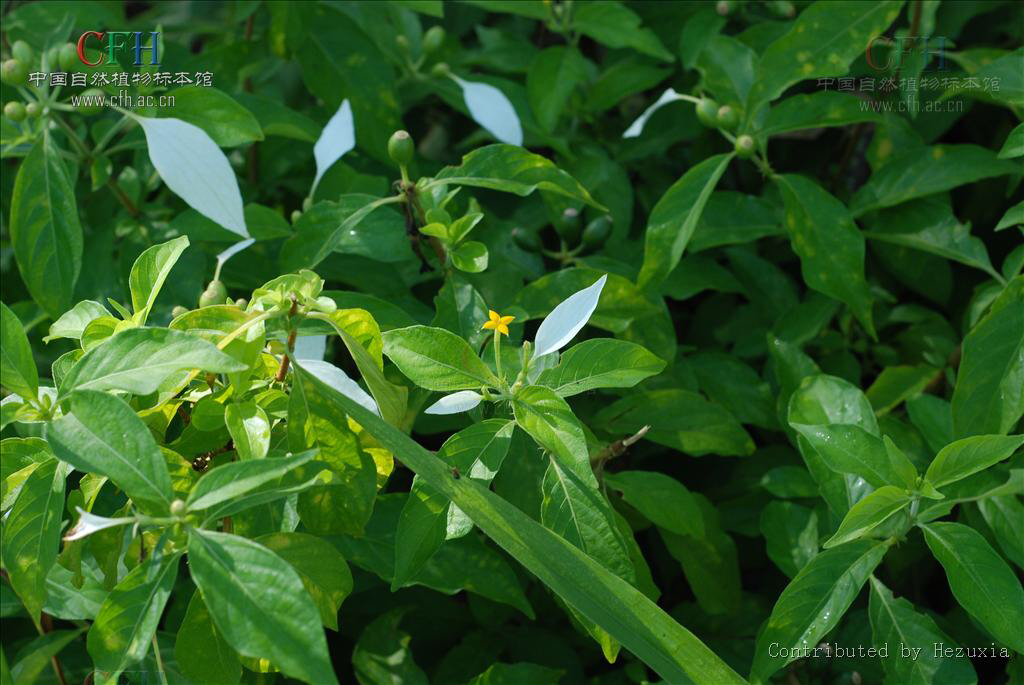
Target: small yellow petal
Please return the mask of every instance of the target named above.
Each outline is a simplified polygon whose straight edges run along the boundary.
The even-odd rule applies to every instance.
[[[489,310],[489,311],[488,315],[490,320],[493,322],[499,321],[501,317],[498,313],[493,310]]]
[[[500,323],[504,325],[506,325],[514,321],[516,317],[514,316],[504,316],[500,317]]]
[[[491,321],[484,322],[482,326],[483,329],[488,329],[492,330],[497,327],[498,323],[493,320],[489,320]]]
[[[499,333],[505,334],[507,336],[509,333],[509,329],[505,323],[499,323],[496,327]]]

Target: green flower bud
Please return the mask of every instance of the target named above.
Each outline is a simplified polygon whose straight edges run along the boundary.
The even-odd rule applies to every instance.
[[[579,243],[582,231],[582,218],[579,211],[574,208],[567,208],[563,213],[559,219],[554,222],[554,227],[559,235],[566,244],[573,246]]]
[[[586,252],[599,250],[606,242],[610,236],[613,228],[613,223],[610,216],[605,215],[597,218],[591,221],[584,230],[582,238],[582,244]]]
[[[31,64],[33,62],[34,54],[31,46],[23,40],[17,40],[12,46],[12,56],[16,59],[27,65]]]
[[[719,127],[728,131],[734,131],[739,123],[739,117],[736,111],[728,105],[724,105],[718,109],[716,117],[717,123]]]
[[[755,140],[750,136],[745,134],[738,137],[735,142],[734,148],[738,156],[742,158],[749,158],[753,156],[755,151]]]
[[[522,228],[518,227],[512,231],[512,237],[514,244],[524,251],[535,253],[539,253],[542,249],[542,245],[540,240],[536,233],[528,231]]]
[[[181,305],[176,305],[171,312],[172,320],[180,317],[189,312],[188,308]]]
[[[445,30],[440,26],[434,26],[427,30],[423,37],[422,46],[424,54],[431,54],[440,49],[445,39]]]
[[[199,298],[199,307],[203,307],[224,304],[228,295],[226,287],[222,282],[218,280],[211,281]]]
[[[311,197],[306,197],[303,202],[302,207],[303,212],[309,211],[313,204],[313,201]]]
[[[77,49],[75,45],[71,43],[67,43],[59,48],[59,64],[61,69],[65,71],[72,71],[82,66],[78,58]]]
[[[447,77],[450,73],[450,69],[448,64],[444,62],[440,62],[432,66],[431,73],[434,77],[441,78]]]
[[[179,499],[174,499],[170,506],[170,512],[172,516],[179,517],[183,515],[187,510],[187,505],[183,500]]]
[[[719,108],[718,103],[713,100],[708,98],[703,98],[696,106],[696,112],[698,120],[707,127],[712,128],[718,128],[717,116]]]
[[[29,118],[35,119],[39,118],[42,114],[42,106],[38,103],[33,102],[26,105],[26,113]]]
[[[81,98],[83,98],[83,102],[93,100],[94,104],[79,104],[78,111],[84,115],[94,115],[100,113],[103,109],[102,105],[97,104],[101,99],[105,97],[105,92],[99,88],[89,88],[81,93]]]
[[[5,84],[16,87],[26,85],[29,72],[27,64],[17,59],[7,59],[0,67],[0,78]]]
[[[60,50],[60,46],[53,46],[47,50],[45,54],[46,58],[47,71],[57,71],[59,68]]]
[[[303,213],[301,210],[295,209],[291,214],[291,221],[294,225],[301,217]]]
[[[243,298],[236,299],[234,304],[241,309],[246,309],[248,305],[247,299]]]
[[[15,122],[19,122],[25,119],[26,115],[26,107],[19,101],[10,101],[4,107],[3,112],[5,116]]]
[[[409,43],[408,38],[404,35],[400,34],[395,36],[395,42],[402,53],[408,53],[409,49]]]
[[[387,148],[390,157],[399,167],[407,167],[413,159],[415,151],[414,143],[409,133],[403,130],[399,130],[394,133],[389,140]]]

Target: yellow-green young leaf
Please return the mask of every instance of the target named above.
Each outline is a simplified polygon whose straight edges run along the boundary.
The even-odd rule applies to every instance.
[[[256,541],[282,558],[296,570],[318,609],[324,625],[333,630],[338,630],[337,616],[340,605],[353,589],[353,579],[345,559],[334,546],[322,538],[298,532],[279,532],[258,537]]]
[[[485,244],[477,241],[467,241],[449,253],[453,265],[461,271],[469,273],[478,273],[487,269],[488,261],[488,251]]]
[[[785,202],[785,227],[789,235],[794,252],[800,257],[802,274],[808,286],[824,294],[846,303],[867,331],[874,337],[872,314],[872,299],[864,274],[865,245],[863,237],[853,222],[844,204],[814,182],[804,177],[795,175],[785,175],[776,177]]]
[[[855,504],[846,515],[835,534],[822,545],[827,549],[863,537],[876,527],[906,507],[912,499],[905,489],[892,486],[884,486],[866,496]]]
[[[170,479],[165,460],[149,429],[126,402],[118,397],[100,391],[80,390],[71,396],[71,412],[50,424],[47,430],[47,438],[56,455],[80,471],[106,476],[141,507],[165,515],[172,499]]]
[[[180,256],[189,245],[188,236],[181,236],[170,241],[147,248],[134,262],[129,277],[129,286],[136,323],[141,326],[145,324],[149,313],[168,275]]]
[[[234,535],[194,529],[189,533],[188,554],[192,577],[202,594],[218,631],[233,648],[244,656],[257,659],[265,658],[287,675],[312,683],[338,684],[330,661],[318,611],[297,572],[279,556],[256,542]]]
[[[352,654],[352,663],[359,683],[392,683],[406,685],[428,685],[429,681],[424,673],[414,661],[412,652],[409,647],[410,635],[399,628],[399,624],[406,609],[399,608],[390,611],[374,619],[362,632]]]
[[[63,397],[77,390],[122,390],[138,395],[145,395],[157,391],[168,378],[181,371],[196,369],[217,373],[231,373],[246,370],[246,366],[197,335],[169,329],[149,328],[130,328],[115,335],[105,343],[89,350],[65,377],[60,389]]]
[[[555,193],[593,206],[600,211],[607,209],[593,200],[587,190],[569,174],[555,166],[550,160],[516,145],[494,144],[477,149],[463,157],[461,166],[443,168],[433,180],[428,180],[423,189],[444,185],[459,185],[486,188],[526,196],[538,189]]]
[[[266,456],[270,446],[271,432],[270,422],[264,410],[253,401],[249,400],[244,402],[233,402],[228,404],[225,410],[224,420],[235,449],[242,460],[260,459]]]
[[[80,340],[88,324],[100,317],[109,317],[110,313],[101,303],[90,300],[83,300],[60,316],[50,327],[48,335],[43,338],[44,343],[55,339],[64,338]]]
[[[871,39],[881,34],[898,16],[903,0],[888,0],[866,4],[857,0],[818,0],[800,13],[788,31],[765,49],[757,66],[756,79],[749,96],[747,118],[751,120],[759,105],[775,99],[790,86],[804,79],[845,75],[852,61],[863,54]]]
[[[881,115],[870,108],[864,107],[861,99],[852,94],[847,94],[830,90],[807,94],[795,95],[781,101],[769,111],[763,128],[759,131],[762,135],[769,136],[800,130],[828,127],[840,127],[855,123],[881,120]]]
[[[955,643],[941,631],[929,615],[919,612],[906,599],[898,598],[876,578],[872,575],[868,609],[874,646],[879,649],[888,647],[888,656],[880,660],[886,677],[886,681],[903,685],[976,685],[977,677],[969,659],[965,657],[946,656],[940,651],[936,651],[932,646],[940,644],[946,647],[954,647]],[[914,650],[912,658],[908,658],[899,648],[901,646]]]
[[[1011,456],[1024,442],[1024,435],[1009,436],[991,435],[979,435],[958,440],[944,447],[936,456],[926,471],[925,478],[934,487],[939,488],[983,470]]]
[[[945,571],[952,592],[958,603],[999,642],[1020,653],[1024,653],[1024,633],[1019,629],[1024,623],[1024,590],[1014,572],[992,548],[980,533],[964,524],[942,522],[921,525],[928,546]]]
[[[651,211],[645,236],[645,248],[644,262],[638,277],[638,285],[642,288],[658,286],[676,266],[696,228],[707,201],[734,155],[730,153],[711,157],[692,167],[668,189]]]
[[[399,369],[416,384],[426,389],[447,392],[466,389],[478,389],[482,386],[497,386],[498,380],[486,365],[462,338],[444,329],[418,325],[389,331],[383,334],[384,352]]]
[[[987,178],[1009,174],[1020,173],[1019,165],[1009,161],[997,159],[995,152],[978,146],[966,145],[939,145],[915,149],[886,163],[883,167],[871,175],[867,183],[858,190],[851,201],[850,209],[855,217],[868,211],[896,205],[912,199],[944,191]]]
[[[28,400],[36,400],[38,393],[38,375],[29,342],[19,319],[6,305],[0,302],[0,380],[2,386]]]
[[[551,389],[543,386],[528,386],[516,393],[512,405],[517,424],[534,438],[544,449],[548,451],[566,468],[572,471],[586,482],[596,484],[582,427],[568,404]]]
[[[765,683],[771,675],[787,664],[803,656],[809,656],[820,640],[834,628],[857,596],[868,577],[884,556],[888,544],[863,540],[857,540],[822,552],[813,558],[787,586],[777,601],[765,626],[758,636],[750,680],[753,684]]]
[[[227,685],[235,685],[240,681],[242,670],[238,656],[215,627],[207,607],[203,600],[201,592],[195,591],[192,596],[177,633],[174,648],[178,667],[185,676],[197,682],[216,683]]]
[[[10,230],[15,259],[23,280],[33,298],[51,318],[56,319],[69,307],[82,262],[83,240],[73,186],[56,145],[50,135],[41,135],[19,167],[11,197]]]
[[[88,652],[98,670],[109,672],[118,672],[143,658],[151,647],[151,641],[177,576],[179,553],[158,558],[151,557],[134,568],[116,585],[104,601],[96,618],[89,630],[87,641]]]
[[[49,459],[36,467],[27,477],[4,524],[2,544],[2,555],[11,585],[34,622],[39,625],[40,612],[47,599],[46,576],[56,561],[60,542],[61,515],[64,510],[65,468],[55,459]]]
[[[697,685],[742,685],[743,679],[686,629],[674,621],[641,592],[613,574],[563,538],[549,531],[516,507],[469,478],[455,479],[448,467],[412,439],[348,398],[338,395],[335,400],[386,449],[402,456],[403,462],[466,513],[480,529],[584,616],[600,626],[669,682],[693,682]],[[330,392],[321,383],[317,389]]]
[[[623,500],[635,508],[649,520],[659,527],[678,534],[700,538],[704,536],[703,517],[696,499],[686,487],[671,477],[656,471],[623,471],[612,474],[606,474],[605,481],[611,489],[621,493]]]
[[[648,377],[658,374],[665,368],[665,362],[639,345],[630,342],[611,339],[590,339],[573,346],[562,354],[557,366],[544,370],[537,378],[536,383],[552,388],[560,397],[567,397],[599,388],[616,387],[631,387]]]
[[[1017,276],[1005,287],[988,312],[974,327],[962,342],[962,355],[952,400],[954,437],[959,438],[971,435],[1007,433],[1024,413],[1024,276]]]

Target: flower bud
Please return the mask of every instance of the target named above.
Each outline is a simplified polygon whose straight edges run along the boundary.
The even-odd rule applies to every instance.
[[[16,87],[26,85],[29,71],[27,64],[17,59],[7,59],[0,67],[0,78],[5,84]]]
[[[297,209],[292,212],[290,216],[292,224],[295,224],[302,217],[303,212]]]
[[[27,65],[32,63],[34,55],[32,48],[23,40],[16,40],[12,46],[11,52],[13,57],[18,60]]]
[[[189,312],[188,308],[181,305],[176,305],[171,312],[172,320],[180,317]]]
[[[717,117],[719,107],[718,103],[713,100],[708,98],[703,98],[696,106],[696,114],[699,121],[706,126],[710,128],[717,128],[718,124]]]
[[[561,238],[566,244],[574,246],[579,243],[582,231],[582,218],[578,210],[570,207],[565,210],[559,219],[554,222],[554,227]]]
[[[97,88],[89,88],[80,94],[82,104],[78,105],[78,110],[81,114],[88,115],[94,115],[102,112],[102,107],[99,103],[105,96],[104,90]]]
[[[4,107],[3,112],[5,116],[15,122],[19,122],[25,119],[26,115],[26,107],[19,101],[10,101]]]
[[[409,133],[403,130],[399,130],[394,133],[389,140],[387,148],[390,157],[399,167],[406,167],[411,163],[415,152],[414,143]]]
[[[427,30],[423,37],[422,46],[424,54],[432,54],[441,48],[445,38],[445,30],[440,26],[434,26]]]
[[[179,517],[183,515],[187,510],[187,505],[183,500],[179,499],[174,499],[170,506],[170,512],[172,516]]]
[[[78,58],[77,49],[75,45],[71,43],[67,43],[59,48],[59,64],[61,69],[65,71],[72,71],[82,66]]]
[[[728,105],[724,105],[718,109],[716,116],[716,120],[719,127],[728,131],[734,131],[737,127],[739,123],[739,117],[735,109]]]
[[[227,298],[227,290],[225,285],[219,280],[212,280],[199,298],[199,306],[202,307],[224,304]]]
[[[610,216],[605,215],[594,219],[587,226],[584,230],[582,238],[582,243],[584,250],[588,252],[598,250],[606,243],[612,232],[613,224]]]
[[[755,140],[749,135],[744,134],[738,137],[735,142],[734,148],[738,156],[742,158],[749,158],[753,156],[755,151]]]
[[[434,77],[441,78],[447,77],[450,73],[450,69],[448,64],[444,62],[440,62],[432,66],[431,73]]]
[[[35,119],[39,118],[42,114],[42,107],[39,103],[33,102],[26,105],[26,113],[29,118]]]

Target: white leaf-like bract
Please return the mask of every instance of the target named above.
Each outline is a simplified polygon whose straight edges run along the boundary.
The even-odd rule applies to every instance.
[[[305,370],[336,391],[358,403],[365,408],[379,415],[379,410],[375,400],[341,369],[328,362],[314,359],[298,360],[298,364]]]
[[[216,257],[218,274],[224,263],[225,263],[232,257],[243,250],[254,244],[255,240],[254,238],[249,238],[235,243],[221,252]]]
[[[189,123],[175,118],[154,118],[134,116],[145,132],[150,160],[168,188],[184,200],[189,206],[226,229],[245,238],[250,238],[245,222],[242,199],[235,174],[226,156],[205,131]]]
[[[501,142],[522,146],[523,134],[519,118],[509,99],[500,89],[482,82],[469,82],[452,75],[463,91],[464,100],[472,118]]]
[[[108,528],[135,523],[135,518],[131,517],[108,518],[96,515],[84,510],[80,507],[76,507],[80,517],[78,523],[72,528],[68,532],[64,537],[64,541],[71,541],[83,538],[95,532]]]
[[[680,99],[679,94],[670,87],[636,119],[626,130],[622,135],[623,138],[630,138],[637,137],[641,134],[646,123],[654,113],[657,110],[669,103]]]
[[[302,361],[314,360],[319,361],[323,359],[326,349],[327,335],[315,335],[313,336],[304,336],[296,339],[293,355],[295,359]]]
[[[459,413],[471,410],[477,406],[481,401],[482,397],[479,393],[469,390],[463,390],[444,396],[429,407],[423,411],[427,414],[442,415]]]
[[[597,306],[602,289],[608,277],[604,275],[592,285],[573,294],[557,305],[539,326],[535,339],[535,358],[560,350],[578,333],[591,317]]]
[[[325,126],[314,146],[314,156],[316,164],[316,175],[310,193],[312,197],[321,178],[332,165],[345,154],[355,147],[355,137],[354,120],[350,103],[346,98]]]

